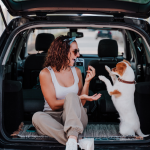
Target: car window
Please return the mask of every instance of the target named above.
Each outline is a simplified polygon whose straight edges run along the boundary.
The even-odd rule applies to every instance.
[[[76,40],[78,44],[79,49],[81,54],[93,54],[97,55],[98,53],[98,45],[100,41],[100,40],[105,39],[112,39],[117,41],[118,47],[118,55],[122,55],[123,52],[124,54],[124,41],[123,37],[122,32],[117,31],[113,30],[104,30],[86,29],[78,29],[78,32],[82,32],[83,33],[83,37],[81,38],[76,38]],[[27,44],[27,53],[30,54],[35,54],[39,52],[35,50],[35,46],[36,36],[40,33],[50,33],[54,35],[55,37],[56,38],[61,35],[67,35],[67,32],[69,32],[69,29],[57,29],[41,30],[37,30],[37,28],[34,32],[30,33]],[[40,54],[43,51],[39,51]]]
[[[83,38],[77,38],[76,40],[78,44],[79,50],[80,48],[80,53],[83,54],[98,54],[98,45],[100,41],[100,40],[105,39],[113,39],[117,41],[118,47],[118,55],[122,55],[123,52],[124,54],[124,41],[122,32],[111,30],[102,30],[86,29],[80,29],[77,31],[82,32],[83,32],[84,36]]]
[[[53,34],[55,38],[56,38],[61,35],[67,35],[67,32],[69,32],[69,29],[55,29],[43,30],[39,30],[38,29],[34,30],[34,31],[30,33],[27,44],[27,53],[29,54],[33,54],[40,53],[43,51],[39,51],[39,52],[35,50],[35,43],[37,35],[41,33],[49,33]]]

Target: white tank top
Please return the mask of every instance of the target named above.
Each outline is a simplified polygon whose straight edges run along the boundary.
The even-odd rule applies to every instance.
[[[64,99],[65,99],[65,97],[68,93],[73,92],[77,94],[79,89],[78,88],[78,84],[79,80],[76,70],[74,66],[72,67],[71,68],[74,78],[74,84],[72,86],[68,87],[64,87],[59,84],[56,77],[54,72],[52,68],[49,66],[47,67],[46,68],[50,71],[52,79],[52,80],[55,90],[56,94],[56,98],[57,100]],[[44,97],[45,101],[44,107],[43,111],[48,110],[52,110],[47,102],[45,98]]]

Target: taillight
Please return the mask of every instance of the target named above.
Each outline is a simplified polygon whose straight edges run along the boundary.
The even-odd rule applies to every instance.
[[[98,31],[99,34],[101,31]]]

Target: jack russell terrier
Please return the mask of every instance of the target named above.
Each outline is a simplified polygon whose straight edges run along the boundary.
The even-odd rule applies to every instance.
[[[116,108],[117,112],[118,111],[120,118],[119,117],[120,120],[119,131],[121,135],[126,136],[131,135],[135,136],[135,133],[140,136],[143,137],[149,136],[143,134],[140,128],[140,124],[139,117],[138,117],[134,103],[134,102],[135,82],[135,80],[134,82],[135,76],[133,70],[131,67],[131,65],[128,61],[124,60],[121,62],[117,63],[116,67],[111,70],[110,69],[108,66],[105,66],[105,68],[108,72],[112,79],[114,85],[112,85],[110,81],[104,76],[98,76],[100,80],[102,80],[106,85],[109,95],[111,95],[113,103]],[[118,79],[116,76],[116,75],[120,77]]]

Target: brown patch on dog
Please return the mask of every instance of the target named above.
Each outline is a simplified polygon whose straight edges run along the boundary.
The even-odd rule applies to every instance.
[[[125,63],[121,62],[119,62],[116,66],[115,72],[117,72],[121,77],[123,75],[125,70],[126,70],[127,66]]]
[[[131,66],[130,62],[124,59],[123,61],[126,62],[131,68]]]
[[[121,96],[121,92],[117,91],[119,90],[115,90],[112,92],[110,92],[111,97],[113,95],[117,98]]]
[[[116,67],[111,69],[113,70],[111,71],[115,72],[116,71]]]

